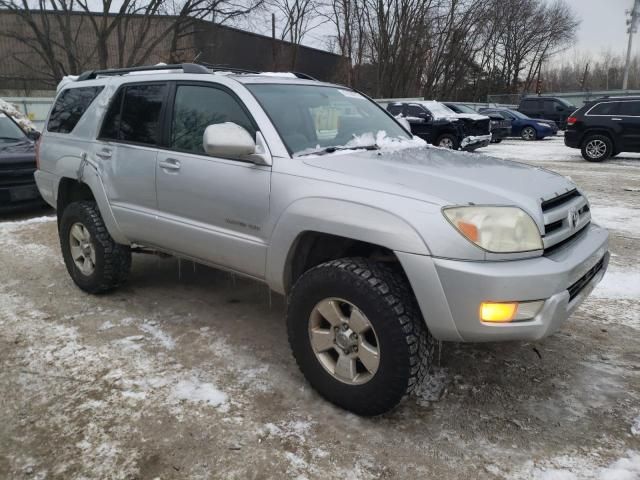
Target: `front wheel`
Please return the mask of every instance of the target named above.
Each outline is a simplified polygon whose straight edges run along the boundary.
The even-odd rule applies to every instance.
[[[521,132],[521,138],[524,140],[529,141],[536,140],[537,136],[536,130],[532,127],[528,126],[528,127],[523,128]]]
[[[450,134],[442,134],[435,143],[438,147],[456,150],[458,149],[458,143],[457,139],[454,135]]]
[[[425,325],[407,281],[402,274],[385,265],[360,258],[345,258],[324,263],[306,272],[296,283],[290,295],[287,313],[288,335],[293,354],[301,370],[314,389],[334,404],[360,415],[369,416],[382,414],[395,407],[405,395],[413,391],[427,373],[433,353],[435,344]]]
[[[61,247],[65,264],[70,275],[78,287],[89,293],[101,293],[114,289],[126,280],[131,266],[131,253],[128,246],[117,244],[108,233],[96,204],[90,201],[81,201],[69,204],[62,213],[59,225],[59,232]]]
[[[585,160],[592,162],[600,162],[612,156],[613,152],[613,146],[611,140],[607,137],[603,135],[589,135],[584,141],[581,150],[582,155]]]

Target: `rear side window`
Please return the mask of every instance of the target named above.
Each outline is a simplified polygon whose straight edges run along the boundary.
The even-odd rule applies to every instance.
[[[407,116],[412,117],[424,117],[426,113],[425,109],[421,107],[413,105],[409,105],[408,107],[407,105]]]
[[[619,111],[619,115],[630,116],[640,116],[640,102],[634,101],[629,101],[625,102],[620,102]]]
[[[608,102],[604,103],[600,103],[596,105],[588,111],[588,115],[614,115],[619,114],[619,102]]]
[[[141,85],[130,85],[120,89],[112,101],[103,123],[100,138],[149,145],[158,145],[160,136],[160,117],[165,99],[167,90],[166,84],[143,84]]]
[[[58,96],[51,112],[47,125],[48,132],[63,133],[70,133],[75,127],[81,118],[93,101],[103,89],[101,85],[100,86],[86,87],[72,88],[65,90]]]
[[[532,100],[523,100],[523,101],[522,105],[524,109],[533,110],[537,110],[538,108],[538,100],[534,99],[530,99]]]
[[[256,129],[251,120],[240,104],[232,95],[225,91],[217,88],[193,85],[179,85],[176,91],[170,143],[171,148],[201,154],[205,154],[203,146],[203,135],[207,126],[226,122],[232,122],[246,129],[255,140]]]
[[[402,105],[390,105],[388,108],[388,112],[395,116],[396,116],[402,113]]]

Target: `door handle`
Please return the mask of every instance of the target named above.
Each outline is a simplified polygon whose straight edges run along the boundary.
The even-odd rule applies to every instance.
[[[175,159],[166,159],[168,160],[160,161],[159,164],[160,168],[167,170],[176,171],[180,169],[181,165],[179,161]]]
[[[103,149],[97,152],[96,151],[96,156],[105,160],[111,159],[112,155],[112,151],[109,149]]]

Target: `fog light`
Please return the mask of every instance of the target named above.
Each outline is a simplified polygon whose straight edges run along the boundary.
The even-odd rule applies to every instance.
[[[480,310],[480,317],[482,321],[489,322],[511,322],[515,316],[518,306],[518,302],[506,303],[502,303],[482,302]]]
[[[483,302],[480,307],[480,319],[485,322],[504,323],[531,320],[539,313],[544,304],[544,299],[537,301],[515,302]]]

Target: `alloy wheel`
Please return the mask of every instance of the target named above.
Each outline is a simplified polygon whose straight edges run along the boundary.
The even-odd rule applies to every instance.
[[[607,148],[605,142],[599,139],[595,139],[588,142],[585,148],[586,152],[589,157],[593,159],[597,159],[601,158],[605,155]]]
[[[345,300],[337,298],[328,298],[319,302],[312,311],[309,320],[309,336],[311,345],[316,358],[327,372],[337,380],[350,385],[361,385],[371,380],[376,373],[380,363],[380,355],[378,339],[372,325],[364,313],[353,304]]]
[[[71,254],[74,263],[83,275],[88,276],[92,275],[95,271],[96,259],[96,251],[90,234],[86,227],[81,222],[75,222],[72,226],[69,232],[69,242]]]

